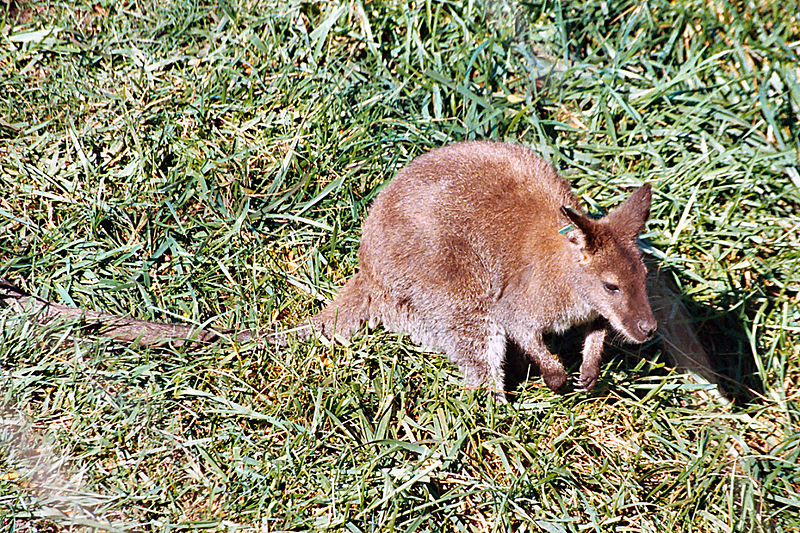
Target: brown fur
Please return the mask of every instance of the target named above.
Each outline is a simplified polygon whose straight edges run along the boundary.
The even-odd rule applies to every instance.
[[[567,181],[558,176],[553,166],[525,147],[495,142],[466,142],[434,150],[412,161],[379,194],[364,225],[359,255],[361,269],[341,290],[336,299],[311,321],[322,334],[350,336],[366,323],[409,334],[415,342],[442,349],[461,370],[470,385],[491,387],[503,400],[505,344],[513,340],[537,364],[547,385],[558,392],[568,380],[563,366],[542,341],[543,333],[560,332],[580,323],[588,325],[579,384],[589,390],[596,384],[606,332],[603,317],[630,342],[642,342],[652,336],[656,326],[645,291],[645,271],[635,239],[649,217],[650,185],[643,186],[605,217],[596,221],[583,215]],[[574,228],[565,234],[558,232],[569,224]]]

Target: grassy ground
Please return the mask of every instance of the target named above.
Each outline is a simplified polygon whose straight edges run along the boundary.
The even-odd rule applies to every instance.
[[[8,310],[0,313],[0,527],[4,531],[58,531],[81,525],[106,530],[357,531],[797,531],[800,526],[800,360],[799,261],[800,8],[783,3],[710,0],[567,2],[355,2],[334,3],[222,1],[34,2],[5,0],[0,12],[0,275],[49,300],[138,317],[222,327],[284,328],[315,312],[356,268],[360,224],[378,188],[414,156],[445,143],[471,138],[507,139],[528,144],[550,158],[594,209],[613,206],[643,181],[656,189],[647,239],[658,262],[672,273],[727,392],[724,399],[691,376],[665,369],[659,342],[640,351],[617,346],[595,391],[555,396],[535,377],[523,384],[518,402],[505,407],[463,387],[460,377],[439,354],[424,353],[397,335],[376,331],[344,347],[307,343],[280,350],[255,346],[212,345],[194,352],[123,345],[75,333],[74,324],[54,324],[43,330]]]

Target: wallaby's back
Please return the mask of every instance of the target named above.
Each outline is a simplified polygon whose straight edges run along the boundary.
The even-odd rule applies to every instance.
[[[438,149],[416,159],[393,179],[378,196],[365,223],[359,257],[362,271],[368,271],[373,278],[391,286],[407,275],[434,279],[444,284],[456,279],[495,284],[498,278],[529,263],[531,257],[543,256],[558,246],[558,229],[564,226],[559,210],[562,205],[578,207],[566,181],[559,177],[552,165],[522,146],[490,142],[467,142]]]

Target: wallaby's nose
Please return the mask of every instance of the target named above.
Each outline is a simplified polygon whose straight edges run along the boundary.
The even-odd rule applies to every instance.
[[[648,338],[652,337],[656,330],[657,325],[654,320],[640,320],[638,323],[638,327],[643,334]]]

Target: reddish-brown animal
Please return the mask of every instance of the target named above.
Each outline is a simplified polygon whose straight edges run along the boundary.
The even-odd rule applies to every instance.
[[[621,205],[599,220],[585,217],[567,182],[558,175],[553,166],[523,146],[493,142],[467,142],[436,149],[418,158],[397,174],[378,196],[365,223],[359,253],[360,271],[342,288],[336,299],[311,321],[319,332],[331,337],[334,333],[350,336],[366,323],[409,334],[414,342],[442,349],[473,386],[483,385],[493,390],[504,401],[504,361],[508,339],[516,343],[538,366],[546,384],[557,392],[567,383],[565,368],[543,343],[544,333],[561,332],[577,324],[587,325],[579,383],[583,389],[593,389],[598,378],[607,323],[629,341],[639,343],[651,338],[657,326],[645,292],[645,270],[636,241],[649,215],[651,192],[649,184],[638,189]]]

